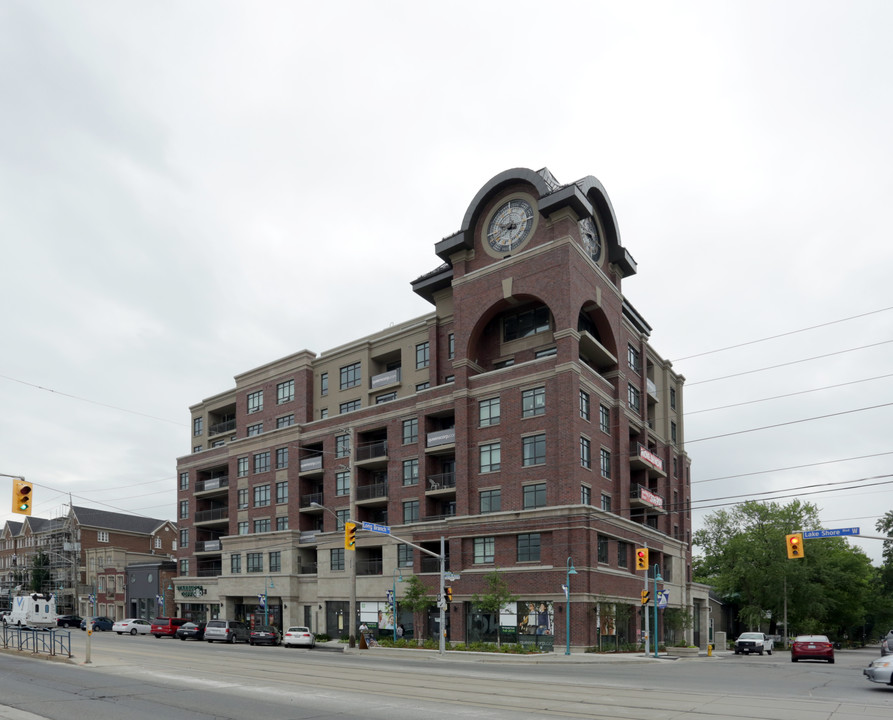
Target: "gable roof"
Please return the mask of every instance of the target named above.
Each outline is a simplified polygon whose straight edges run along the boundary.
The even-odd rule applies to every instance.
[[[0,534],[4,534],[8,533],[12,537],[17,536],[21,531],[23,526],[22,522],[7,520],[5,523],[5,527],[3,533]]]
[[[78,525],[103,529],[150,535],[169,521],[122,513],[113,512],[84,507],[72,506],[71,511],[75,518]]]

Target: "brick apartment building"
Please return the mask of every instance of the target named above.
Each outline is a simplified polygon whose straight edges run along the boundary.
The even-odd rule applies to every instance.
[[[439,592],[439,561],[383,534],[359,530],[355,553],[344,548],[343,523],[348,519],[389,526],[393,535],[438,554],[443,536],[448,571],[456,574],[445,628],[452,641],[502,637],[546,636],[565,644],[566,607],[570,608],[570,644],[590,647],[614,632],[634,641],[644,625],[639,605],[644,573],[635,571],[634,548],[647,545],[669,591],[669,605],[695,615],[688,639],[706,643],[707,589],[690,583],[690,461],[683,449],[683,380],[649,343],[650,327],[621,292],[622,281],[636,273],[636,264],[622,244],[610,199],[593,176],[563,186],[546,170],[512,169],[489,180],[472,200],[457,232],[433,245],[442,264],[410,283],[434,308],[430,313],[317,355],[305,350],[235,376],[235,386],[192,406],[192,453],[178,459],[179,578],[175,582],[178,613],[192,618],[225,617],[257,621],[263,614],[276,625],[305,624],[335,636],[347,634],[351,561],[355,561],[358,620],[390,629],[395,622],[385,596],[411,573],[423,579],[433,596]],[[484,592],[487,575],[498,569],[517,598],[498,618],[476,612],[470,598]],[[627,608],[620,628],[610,620],[612,606]],[[437,633],[437,610],[432,608],[427,627],[415,631]],[[413,615],[401,612],[396,621],[410,627]]]

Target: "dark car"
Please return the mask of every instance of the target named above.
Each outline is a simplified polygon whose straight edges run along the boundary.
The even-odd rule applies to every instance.
[[[114,623],[109,617],[100,616],[81,619],[80,630],[86,630],[89,622],[91,624],[94,631],[111,631],[113,627]]]
[[[80,628],[83,618],[77,615],[61,615],[57,617],[57,627],[71,627]]]
[[[893,630],[890,630],[885,637],[881,638],[881,655],[885,656],[889,654],[893,654]]]
[[[791,647],[791,661],[796,662],[807,659],[824,660],[832,664],[835,662],[833,645],[827,636],[821,635],[804,635],[796,637]]]
[[[281,644],[281,633],[276,627],[268,625],[258,625],[250,632],[249,639],[249,645],[267,644],[275,646]]]
[[[203,640],[206,623],[196,623],[188,622],[176,629],[176,637],[184,641],[188,639]]]

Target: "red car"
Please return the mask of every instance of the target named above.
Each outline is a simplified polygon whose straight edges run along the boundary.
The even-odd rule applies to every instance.
[[[150,631],[156,638],[167,637],[176,637],[176,632],[179,627],[185,624],[187,620],[180,618],[162,617],[158,617],[153,620]]]
[[[804,635],[796,637],[791,647],[791,662],[797,662],[802,659],[824,660],[830,663],[834,664],[834,650],[833,645],[827,636],[821,635]]]

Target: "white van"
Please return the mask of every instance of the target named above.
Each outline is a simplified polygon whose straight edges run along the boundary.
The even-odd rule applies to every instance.
[[[56,601],[52,595],[45,595],[41,593],[33,593],[29,595],[16,596],[12,598],[12,609],[4,618],[4,623],[13,626],[42,629],[56,627],[57,623]]]

